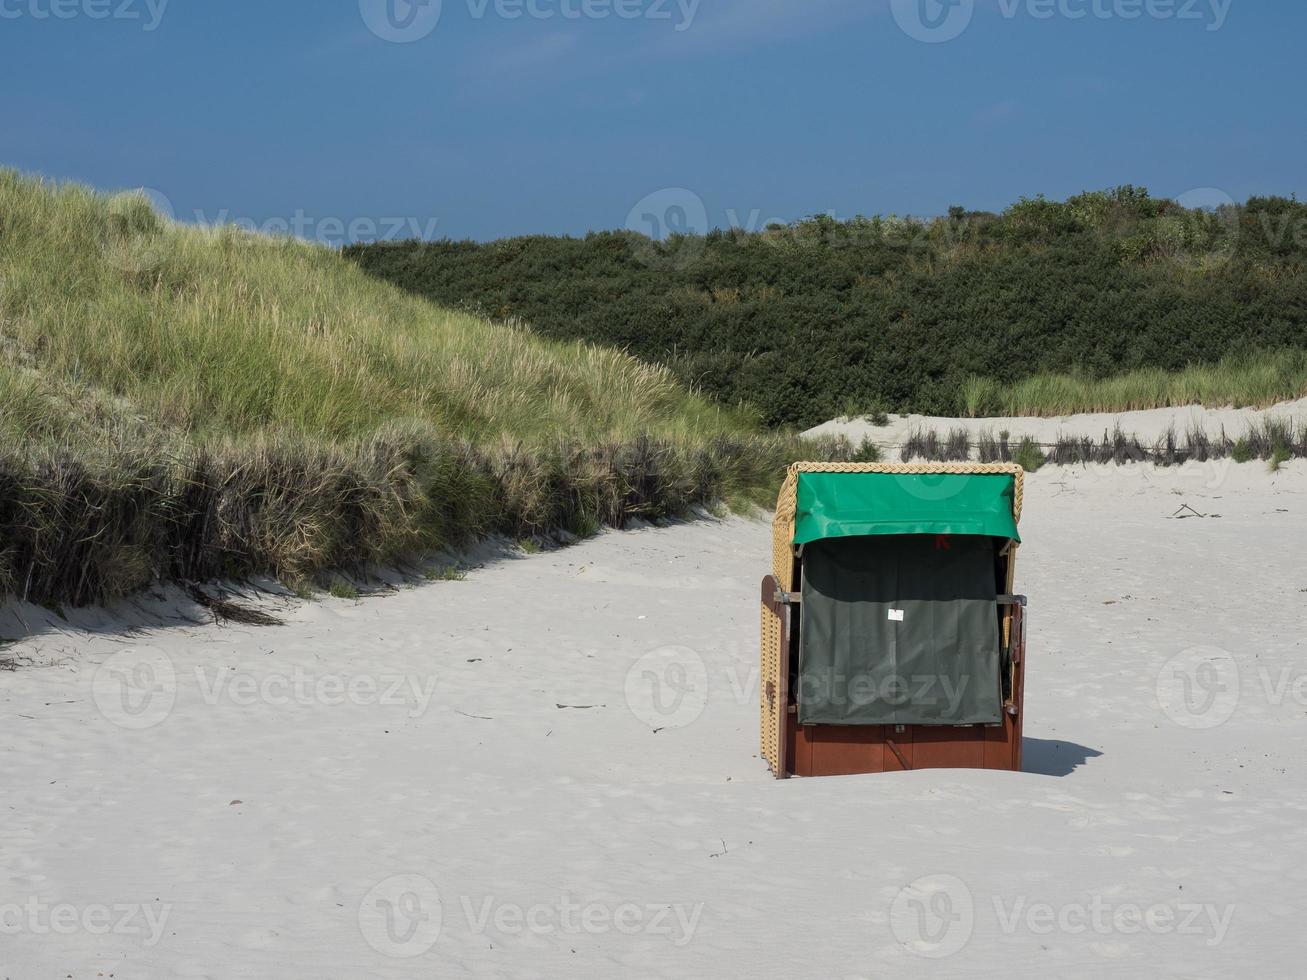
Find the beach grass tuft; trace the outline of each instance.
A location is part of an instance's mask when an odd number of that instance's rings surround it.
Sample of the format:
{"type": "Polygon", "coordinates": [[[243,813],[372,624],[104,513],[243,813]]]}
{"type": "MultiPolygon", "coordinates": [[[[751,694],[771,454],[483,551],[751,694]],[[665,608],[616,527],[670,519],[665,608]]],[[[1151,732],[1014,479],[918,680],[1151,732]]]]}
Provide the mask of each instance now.
{"type": "Polygon", "coordinates": [[[996,436],[988,429],[978,434],[974,456],[957,455],[964,443],[956,431],[944,436],[930,429],[916,429],[900,449],[903,461],[921,460],[943,462],[974,458],[983,463],[1016,462],[1032,472],[1045,465],[1064,465],[1148,463],[1160,466],[1225,459],[1239,463],[1266,460],[1274,471],[1293,458],[1307,458],[1307,424],[1298,426],[1284,419],[1271,418],[1252,424],[1243,435],[1233,439],[1223,430],[1216,436],[1195,427],[1181,436],[1172,427],[1151,444],[1145,444],[1137,436],[1125,433],[1119,426],[1097,439],[1086,436],[1061,436],[1053,443],[1039,443],[1031,436],[1021,436],[1013,449],[1013,436],[1005,430],[996,436]]]}

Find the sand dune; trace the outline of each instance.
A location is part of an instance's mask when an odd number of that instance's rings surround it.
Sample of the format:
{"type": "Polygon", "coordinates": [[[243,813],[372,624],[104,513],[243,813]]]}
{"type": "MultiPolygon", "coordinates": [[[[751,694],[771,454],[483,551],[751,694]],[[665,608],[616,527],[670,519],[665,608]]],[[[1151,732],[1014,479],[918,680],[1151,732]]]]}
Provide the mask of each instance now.
{"type": "Polygon", "coordinates": [[[942,435],[961,428],[974,440],[985,432],[995,436],[1007,430],[1015,441],[1027,436],[1042,444],[1051,444],[1063,437],[1089,437],[1097,440],[1119,428],[1127,436],[1136,436],[1143,444],[1153,444],[1172,430],[1182,439],[1190,430],[1199,429],[1212,438],[1219,437],[1223,431],[1232,439],[1241,438],[1250,428],[1268,420],[1281,420],[1299,427],[1307,423],[1307,397],[1265,409],[1207,408],[1196,406],[1111,413],[1091,413],[1045,418],[949,418],[917,415],[891,416],[888,425],[878,427],[865,417],[837,419],[810,430],[807,435],[844,435],[858,443],[865,437],[887,449],[899,448],[916,431],[935,431],[942,435]]]}
{"type": "Polygon", "coordinates": [[[1019,586],[1032,598],[1026,773],[942,772],[774,782],[756,755],[757,584],[769,561],[769,528],[746,518],[606,535],[563,552],[493,560],[461,582],[435,583],[357,602],[282,603],[286,626],[148,626],[149,616],[100,615],[74,626],[35,610],[19,610],[36,632],[8,650],[27,664],[0,677],[4,756],[0,769],[0,977],[239,977],[1194,977],[1299,975],[1307,882],[1307,569],[1307,465],[1295,461],[1273,476],[1264,465],[1047,469],[1029,479],[1019,586]]]}

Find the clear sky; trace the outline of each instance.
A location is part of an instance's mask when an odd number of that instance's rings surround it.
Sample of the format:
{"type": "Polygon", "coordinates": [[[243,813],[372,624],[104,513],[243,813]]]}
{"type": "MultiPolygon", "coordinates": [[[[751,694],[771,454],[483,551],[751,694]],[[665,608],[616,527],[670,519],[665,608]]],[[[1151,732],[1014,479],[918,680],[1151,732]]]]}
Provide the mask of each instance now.
{"type": "Polygon", "coordinates": [[[109,188],[152,187],[182,220],[235,220],[325,239],[413,236],[487,239],[525,233],[574,233],[617,227],[757,225],[814,213],[939,215],[953,204],[996,210],[1024,195],[1059,196],[1129,182],[1172,197],[1203,188],[1207,199],[1307,192],[1307,5],[1293,0],[643,0],[207,0],[0,0],[0,165],[109,188]]]}

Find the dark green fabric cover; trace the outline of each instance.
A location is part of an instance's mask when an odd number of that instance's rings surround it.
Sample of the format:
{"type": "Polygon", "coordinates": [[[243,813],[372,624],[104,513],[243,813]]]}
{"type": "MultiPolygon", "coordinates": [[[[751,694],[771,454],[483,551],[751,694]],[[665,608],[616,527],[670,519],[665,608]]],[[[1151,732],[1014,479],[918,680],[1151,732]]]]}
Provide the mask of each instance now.
{"type": "Polygon", "coordinates": [[[984,537],[882,536],[832,539],[809,544],[804,550],[797,701],[800,723],[849,725],[998,723],[1001,719],[1000,643],[993,539],[984,537]]]}
{"type": "Polygon", "coordinates": [[[1016,479],[1011,475],[832,473],[800,473],[798,483],[795,546],[829,538],[880,535],[920,534],[983,535],[1020,541],[1012,510],[1016,479]]]}

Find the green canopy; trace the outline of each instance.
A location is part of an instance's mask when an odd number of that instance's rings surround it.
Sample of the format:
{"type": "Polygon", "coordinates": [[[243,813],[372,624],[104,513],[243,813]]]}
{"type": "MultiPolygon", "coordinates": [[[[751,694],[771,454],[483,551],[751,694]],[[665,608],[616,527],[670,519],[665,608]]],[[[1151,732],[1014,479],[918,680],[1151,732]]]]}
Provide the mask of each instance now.
{"type": "Polygon", "coordinates": [[[802,545],[825,539],[874,535],[976,535],[1020,541],[1013,512],[1015,477],[1009,473],[996,474],[799,473],[794,545],[802,545]]]}

